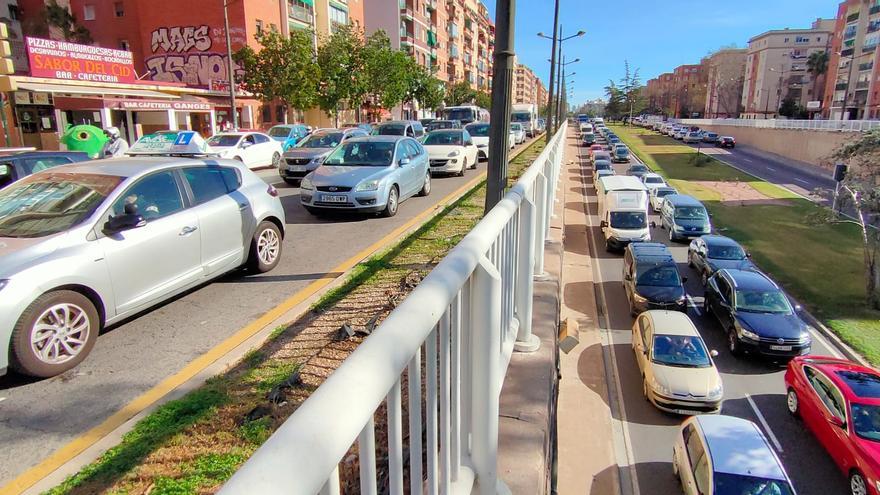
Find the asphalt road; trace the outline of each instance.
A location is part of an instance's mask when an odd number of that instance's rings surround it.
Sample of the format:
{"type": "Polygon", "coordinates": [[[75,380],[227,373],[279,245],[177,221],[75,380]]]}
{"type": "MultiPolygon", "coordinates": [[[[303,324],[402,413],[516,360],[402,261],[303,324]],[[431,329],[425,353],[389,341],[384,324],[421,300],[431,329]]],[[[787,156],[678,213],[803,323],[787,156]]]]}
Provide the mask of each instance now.
{"type": "MultiPolygon", "coordinates": [[[[751,358],[739,359],[732,357],[726,347],[724,336],[715,318],[702,314],[703,289],[697,272],[687,266],[687,243],[668,243],[666,231],[655,227],[651,237],[669,245],[683,277],[688,277],[686,288],[690,299],[688,312],[710,349],[716,349],[720,353],[715,362],[722,376],[725,396],[721,413],[749,419],[759,425],[774,446],[800,495],[826,495],[846,493],[847,482],[829,456],[802,424],[789,416],[786,408],[783,378],[784,368],[777,364],[751,358]]],[[[612,411],[624,423],[625,440],[635,472],[637,494],[656,495],[681,493],[681,488],[672,473],[672,447],[678,426],[684,418],[659,411],[643,398],[641,378],[631,347],[631,329],[633,322],[622,284],[622,256],[618,253],[606,253],[598,222],[596,197],[589,162],[584,153],[582,164],[590,211],[591,226],[588,231],[597,273],[600,322],[607,332],[611,344],[606,354],[617,378],[609,377],[609,386],[617,389],[621,404],[613,404],[612,411]]],[[[823,339],[814,333],[813,354],[841,355],[823,339]]],[[[624,174],[627,164],[614,165],[617,173],[624,174]]],[[[659,217],[652,215],[652,220],[659,222],[659,217]]]]}
{"type": "MultiPolygon", "coordinates": [[[[412,198],[401,204],[397,215],[391,219],[372,216],[345,216],[319,219],[308,214],[299,203],[299,188],[286,185],[273,169],[258,171],[261,177],[278,188],[286,212],[287,230],[280,264],[270,273],[253,276],[232,273],[103,332],[89,357],[79,367],[52,379],[34,380],[11,374],[0,378],[0,478],[1,487],[79,435],[99,424],[133,399],[175,373],[199,356],[331,270],[422,212],[434,208],[441,199],[473,178],[476,171],[471,170],[463,177],[435,178],[430,196],[412,198]]],[[[478,171],[485,171],[486,163],[478,164],[478,171]]]]}

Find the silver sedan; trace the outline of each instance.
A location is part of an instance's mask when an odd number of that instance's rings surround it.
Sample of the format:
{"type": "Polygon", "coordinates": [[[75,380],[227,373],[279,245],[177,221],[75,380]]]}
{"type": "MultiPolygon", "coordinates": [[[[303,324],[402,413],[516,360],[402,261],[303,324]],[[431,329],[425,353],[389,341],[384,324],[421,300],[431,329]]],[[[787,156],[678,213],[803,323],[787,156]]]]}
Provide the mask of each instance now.
{"type": "Polygon", "coordinates": [[[47,378],[73,368],[88,355],[103,327],[133,315],[218,276],[245,265],[252,272],[270,271],[279,262],[286,218],[276,191],[238,161],[197,158],[144,157],[88,162],[55,168],[28,177],[0,191],[0,375],[10,368],[27,375],[47,378]]]}
{"type": "Polygon", "coordinates": [[[388,135],[353,138],[340,145],[323,161],[322,165],[303,179],[300,186],[301,203],[311,214],[318,214],[323,211],[349,211],[365,213],[379,213],[383,216],[390,217],[396,214],[400,202],[415,195],[428,196],[431,188],[431,177],[428,154],[419,142],[409,137],[388,135]]]}

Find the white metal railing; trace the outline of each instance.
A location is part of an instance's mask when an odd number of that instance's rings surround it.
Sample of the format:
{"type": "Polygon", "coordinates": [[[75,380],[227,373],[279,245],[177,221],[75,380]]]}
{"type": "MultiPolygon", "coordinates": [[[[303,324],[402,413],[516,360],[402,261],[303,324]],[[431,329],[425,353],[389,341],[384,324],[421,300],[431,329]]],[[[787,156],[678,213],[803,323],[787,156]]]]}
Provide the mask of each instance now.
{"type": "Polygon", "coordinates": [[[825,131],[838,131],[853,132],[866,131],[876,128],[880,128],[880,121],[864,120],[806,120],[784,119],[668,119],[669,122],[681,123],[702,126],[720,125],[742,127],[825,131]]]}
{"type": "Polygon", "coordinates": [[[567,123],[563,126],[505,196],[346,360],[251,457],[219,492],[223,495],[260,494],[340,494],[340,469],[353,476],[353,462],[343,462],[356,442],[360,493],[368,495],[386,491],[391,495],[414,494],[481,494],[510,493],[497,473],[499,398],[513,348],[536,350],[538,338],[531,333],[533,276],[543,273],[544,242],[547,238],[564,151],[567,123]],[[375,436],[375,420],[387,420],[387,445],[377,446],[375,436]],[[403,486],[408,477],[409,491],[403,486]]]}

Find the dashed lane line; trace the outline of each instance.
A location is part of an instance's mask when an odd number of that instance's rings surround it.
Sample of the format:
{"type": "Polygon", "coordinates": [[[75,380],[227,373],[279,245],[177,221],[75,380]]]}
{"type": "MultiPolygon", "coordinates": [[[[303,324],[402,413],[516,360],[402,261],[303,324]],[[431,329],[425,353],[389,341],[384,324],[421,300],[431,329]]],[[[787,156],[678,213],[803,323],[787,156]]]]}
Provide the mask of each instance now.
{"type": "Polygon", "coordinates": [[[698,316],[702,316],[702,313],[699,307],[694,299],[689,295],[686,295],[687,299],[689,303],[689,305],[695,312],[698,316]]]}
{"type": "Polygon", "coordinates": [[[767,435],[770,439],[776,449],[780,453],[784,452],[783,448],[764,417],[751,397],[747,392],[745,397],[756,415],[759,421],[762,425],[767,435]]]}

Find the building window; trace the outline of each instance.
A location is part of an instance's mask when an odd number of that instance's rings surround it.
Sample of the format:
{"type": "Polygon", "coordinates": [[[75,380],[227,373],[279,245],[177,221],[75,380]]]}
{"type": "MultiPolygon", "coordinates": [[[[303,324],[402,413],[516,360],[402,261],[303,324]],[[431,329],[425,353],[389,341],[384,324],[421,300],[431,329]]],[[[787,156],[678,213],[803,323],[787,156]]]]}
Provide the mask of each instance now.
{"type": "Polygon", "coordinates": [[[271,106],[267,105],[263,105],[262,108],[262,118],[263,122],[267,122],[271,121],[272,114],[271,110],[271,106]]]}
{"type": "Polygon", "coordinates": [[[339,24],[348,24],[348,13],[344,10],[338,8],[334,6],[330,5],[329,13],[330,21],[339,24]]]}
{"type": "Polygon", "coordinates": [[[262,34],[263,32],[263,21],[258,19],[257,21],[256,19],[256,33],[258,34],[262,34]]]}
{"type": "Polygon", "coordinates": [[[126,51],[130,51],[130,44],[128,40],[123,39],[119,41],[119,48],[122,50],[126,51]]]}
{"type": "Polygon", "coordinates": [[[95,20],[95,9],[94,5],[83,5],[83,20],[86,21],[95,20]]]}
{"type": "Polygon", "coordinates": [[[123,2],[114,2],[114,8],[115,16],[118,17],[124,17],[124,9],[123,2]]]}
{"type": "Polygon", "coordinates": [[[277,105],[276,108],[276,121],[279,122],[284,122],[285,115],[286,111],[284,106],[282,105],[277,105]]]}

